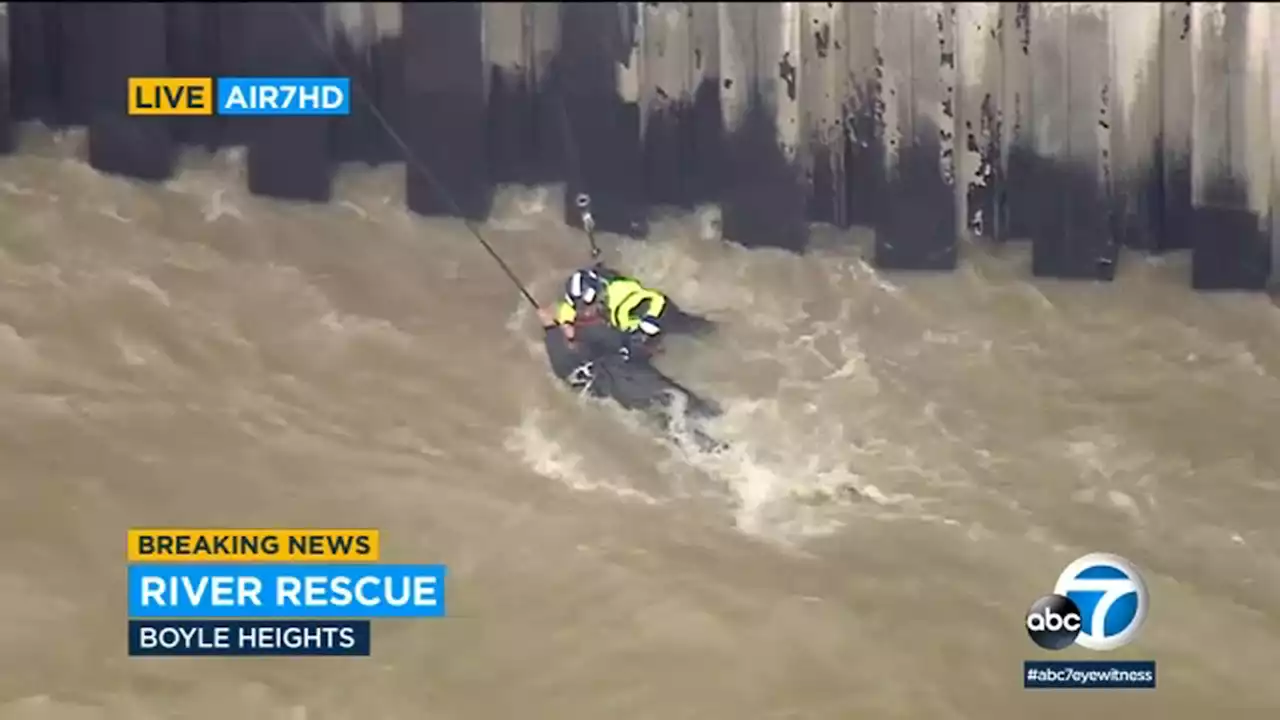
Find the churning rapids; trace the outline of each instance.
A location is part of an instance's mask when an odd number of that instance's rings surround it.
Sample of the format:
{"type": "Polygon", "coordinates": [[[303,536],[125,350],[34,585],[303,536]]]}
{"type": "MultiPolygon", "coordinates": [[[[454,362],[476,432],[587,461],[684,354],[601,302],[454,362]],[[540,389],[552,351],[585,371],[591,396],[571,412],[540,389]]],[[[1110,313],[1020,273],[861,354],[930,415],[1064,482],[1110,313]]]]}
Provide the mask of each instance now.
{"type": "MultiPolygon", "coordinates": [[[[1106,286],[1030,279],[1026,247],[969,248],[961,270],[949,275],[880,275],[851,247],[797,256],[718,243],[709,213],[659,220],[649,241],[603,240],[607,258],[723,324],[718,338],[674,345],[662,362],[671,375],[722,400],[729,411],[714,428],[735,450],[715,457],[681,452],[607,405],[580,400],[550,378],[531,311],[459,223],[405,213],[400,167],[344,174],[332,205],[298,206],[249,197],[235,157],[191,159],[178,179],[157,187],[97,175],[79,160],[79,136],[30,138],[30,153],[0,163],[0,718],[700,720],[1117,717],[1140,712],[1163,718],[1275,717],[1280,688],[1270,677],[1280,664],[1280,314],[1265,296],[1191,294],[1185,258],[1125,259],[1118,281],[1106,286]],[[375,623],[372,659],[130,659],[125,656],[124,530],[133,525],[381,527],[386,560],[450,564],[448,620],[375,623]],[[1153,608],[1138,642],[1111,656],[1159,661],[1156,692],[1024,692],[1020,661],[1043,656],[1021,628],[1023,614],[1072,558],[1092,550],[1121,553],[1144,569],[1153,608]]],[[[588,257],[584,239],[560,225],[553,191],[506,193],[486,234],[543,299],[552,299],[565,272],[588,257]]]]}

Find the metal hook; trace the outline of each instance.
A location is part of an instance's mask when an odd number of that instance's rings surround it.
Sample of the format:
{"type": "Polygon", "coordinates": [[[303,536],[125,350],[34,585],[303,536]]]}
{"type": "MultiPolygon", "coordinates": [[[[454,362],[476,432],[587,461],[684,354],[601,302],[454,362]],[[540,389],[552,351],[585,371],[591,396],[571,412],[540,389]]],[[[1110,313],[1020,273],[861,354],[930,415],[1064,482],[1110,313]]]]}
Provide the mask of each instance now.
{"type": "MultiPolygon", "coordinates": [[[[579,193],[575,199],[575,205],[579,210],[583,228],[587,232],[589,236],[593,233],[595,225],[593,216],[590,210],[591,200],[589,196],[585,193],[579,193]]],[[[591,244],[593,257],[598,256],[599,252],[595,244],[594,237],[590,237],[591,244]]]]}

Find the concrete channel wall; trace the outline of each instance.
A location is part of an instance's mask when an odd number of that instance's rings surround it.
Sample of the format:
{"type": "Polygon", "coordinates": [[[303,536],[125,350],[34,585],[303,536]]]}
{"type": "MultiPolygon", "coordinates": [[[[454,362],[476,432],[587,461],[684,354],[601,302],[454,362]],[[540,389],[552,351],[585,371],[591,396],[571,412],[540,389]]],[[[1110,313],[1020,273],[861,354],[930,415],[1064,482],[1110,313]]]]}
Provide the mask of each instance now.
{"type": "Polygon", "coordinates": [[[891,270],[947,270],[957,266],[957,241],[967,235],[1032,242],[1033,272],[1038,276],[1110,280],[1124,246],[1146,251],[1193,250],[1192,286],[1201,289],[1264,289],[1280,261],[1273,212],[1280,202],[1280,155],[1270,151],[1272,127],[1280,128],[1280,7],[1269,3],[465,3],[8,3],[0,103],[0,149],[13,152],[13,121],[88,126],[91,164],[100,171],[153,180],[171,176],[180,145],[247,145],[250,190],[282,199],[326,201],[338,163],[421,162],[431,173],[406,172],[408,206],[417,213],[483,218],[496,184],[565,181],[571,193],[590,192],[598,224],[606,230],[643,237],[650,206],[720,203],[726,238],[747,245],[805,250],[811,221],[876,228],[874,262],[891,270]],[[351,75],[359,87],[350,118],[136,118],[125,116],[126,76],[351,75]]]}

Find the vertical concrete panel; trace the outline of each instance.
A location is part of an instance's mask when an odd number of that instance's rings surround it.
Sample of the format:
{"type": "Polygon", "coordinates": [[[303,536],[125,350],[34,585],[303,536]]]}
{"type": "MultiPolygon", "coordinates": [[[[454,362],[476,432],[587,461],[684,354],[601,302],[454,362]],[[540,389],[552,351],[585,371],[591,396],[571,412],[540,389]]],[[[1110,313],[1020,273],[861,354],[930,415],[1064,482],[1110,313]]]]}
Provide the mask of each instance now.
{"type": "Polygon", "coordinates": [[[557,62],[561,40],[561,8],[558,2],[529,2],[526,18],[529,30],[527,41],[530,49],[533,80],[536,93],[535,122],[536,140],[533,149],[536,154],[533,180],[539,182],[562,181],[566,176],[566,153],[564,147],[564,124],[565,110],[560,97],[555,90],[554,68],[557,62]]]}
{"type": "Polygon", "coordinates": [[[83,19],[84,3],[21,2],[9,5],[11,54],[11,75],[13,79],[13,109],[16,118],[23,120],[40,120],[51,128],[87,122],[91,84],[87,78],[90,67],[85,56],[90,28],[83,19]]]}
{"type": "MultiPolygon", "coordinates": [[[[647,233],[647,214],[644,204],[638,73],[640,7],[635,3],[570,3],[561,5],[561,41],[556,63],[556,81],[564,111],[564,152],[568,173],[568,199],[584,191],[593,199],[593,215],[599,229],[636,236],[647,233]]],[[[581,222],[571,202],[565,205],[565,221],[576,227],[581,222]]]]}
{"type": "Polygon", "coordinates": [[[1033,77],[1032,116],[1038,162],[1034,175],[1039,213],[1033,235],[1032,271],[1035,276],[1109,280],[1114,277],[1117,248],[1112,231],[1110,189],[1110,33],[1108,8],[1102,3],[1039,3],[1032,8],[1031,56],[1033,77]]]}
{"type": "Polygon", "coordinates": [[[1271,33],[1271,4],[1246,4],[1245,25],[1246,38],[1244,62],[1240,72],[1240,83],[1245,87],[1241,97],[1241,116],[1243,120],[1243,142],[1232,142],[1232,165],[1243,168],[1248,180],[1248,208],[1259,217],[1262,233],[1269,237],[1270,225],[1270,199],[1273,180],[1270,170],[1270,161],[1268,149],[1272,147],[1269,67],[1273,40],[1271,33]]]}
{"type": "Polygon", "coordinates": [[[127,79],[132,76],[162,76],[167,74],[165,6],[159,3],[103,2],[86,4],[83,9],[85,23],[94,30],[86,36],[85,56],[91,70],[90,81],[88,149],[89,164],[99,171],[150,180],[159,180],[169,178],[173,169],[173,151],[168,119],[156,117],[130,117],[127,112],[128,104],[127,79]]]}
{"type": "MultiPolygon", "coordinates": [[[[231,3],[211,2],[215,18],[212,31],[215,35],[217,52],[216,64],[222,76],[247,76],[275,74],[263,64],[264,58],[252,49],[250,28],[254,18],[250,3],[231,3]]],[[[224,117],[219,120],[219,132],[221,144],[225,146],[247,146],[254,137],[257,118],[251,117],[224,117]]]]}
{"type": "Polygon", "coordinates": [[[55,85],[57,55],[57,45],[51,42],[51,28],[56,20],[53,3],[41,2],[18,2],[7,4],[9,32],[10,72],[12,83],[11,111],[15,119],[21,121],[38,119],[47,122],[54,116],[57,103],[55,85]]]}
{"type": "Polygon", "coordinates": [[[334,74],[351,77],[353,86],[352,111],[349,116],[332,118],[330,122],[331,154],[338,162],[364,162],[370,164],[401,161],[403,153],[386,130],[388,124],[398,132],[403,128],[399,118],[402,90],[401,3],[349,2],[325,3],[326,36],[330,47],[334,74]]]}
{"type": "MultiPolygon", "coordinates": [[[[1280,152],[1273,148],[1269,152],[1271,167],[1270,226],[1271,234],[1270,238],[1271,265],[1268,285],[1274,288],[1280,277],[1280,224],[1277,220],[1280,215],[1280,152]]],[[[1280,139],[1280,52],[1271,47],[1268,58],[1270,131],[1273,139],[1280,139]]],[[[1280,42],[1280,5],[1270,4],[1269,23],[1271,37],[1280,42]]]]}
{"type": "Polygon", "coordinates": [[[60,2],[53,4],[56,10],[56,33],[52,41],[56,46],[58,74],[56,78],[58,101],[58,111],[52,119],[55,124],[63,126],[82,126],[88,124],[95,93],[93,82],[94,69],[89,50],[93,43],[92,36],[100,31],[90,24],[88,9],[94,3],[78,2],[60,2]]]}
{"type": "Polygon", "coordinates": [[[887,212],[876,230],[875,265],[886,269],[923,270],[953,269],[957,262],[957,215],[954,191],[954,133],[955,29],[953,7],[944,3],[888,3],[881,6],[878,27],[881,52],[884,59],[886,152],[888,184],[887,212]]]}
{"type": "Polygon", "coordinates": [[[694,96],[692,3],[642,3],[640,22],[640,44],[641,54],[639,100],[641,108],[645,194],[650,203],[691,207],[696,201],[689,166],[693,157],[694,127],[694,96]]]}
{"type": "MultiPolygon", "coordinates": [[[[217,3],[201,2],[184,2],[164,4],[166,31],[165,47],[169,74],[181,77],[213,77],[232,74],[223,71],[219,29],[220,15],[217,3]]],[[[212,115],[169,118],[168,123],[173,140],[214,149],[222,143],[223,118],[212,115]]]]}
{"type": "Polygon", "coordinates": [[[803,163],[806,178],[809,219],[845,227],[849,226],[845,163],[844,101],[853,95],[847,72],[848,47],[843,36],[846,28],[844,13],[845,5],[825,2],[802,2],[801,60],[800,65],[802,122],[801,139],[804,146],[803,163]]]}
{"type": "MultiPolygon", "coordinates": [[[[377,39],[370,51],[371,73],[377,89],[373,96],[383,117],[399,136],[403,137],[406,128],[405,113],[405,90],[403,22],[403,3],[393,2],[372,2],[377,39]]],[[[382,127],[381,153],[376,144],[370,144],[368,161],[404,162],[404,151],[382,127]]]]}
{"type": "MultiPolygon", "coordinates": [[[[777,129],[779,146],[788,163],[798,170],[805,165],[803,158],[801,118],[803,113],[801,102],[807,82],[800,70],[801,55],[802,13],[803,2],[785,2],[776,4],[777,16],[776,25],[771,19],[759,29],[766,31],[771,28],[776,28],[776,45],[771,58],[766,54],[765,62],[772,60],[777,74],[770,82],[763,82],[759,85],[764,105],[774,107],[774,119],[777,129]]],[[[773,8],[765,7],[763,11],[771,17],[773,8]]],[[[769,76],[761,73],[762,79],[769,76]]]]}
{"type": "Polygon", "coordinates": [[[1111,94],[1111,125],[1113,183],[1117,238],[1125,246],[1147,250],[1158,249],[1163,211],[1163,191],[1161,135],[1161,60],[1162,8],[1160,3],[1150,2],[1114,3],[1112,7],[1111,42],[1114,82],[1111,94]]]}
{"type": "Polygon", "coordinates": [[[1035,148],[1032,105],[1032,70],[1031,53],[1033,31],[1031,13],[1032,2],[1002,2],[1000,10],[1003,85],[1000,115],[1001,171],[1004,186],[997,194],[995,238],[1001,242],[1029,239],[1035,234],[1040,196],[1037,192],[1037,174],[1040,164],[1035,148]]]}
{"type": "Polygon", "coordinates": [[[8,153],[13,151],[15,142],[12,117],[10,75],[9,28],[8,3],[0,3],[0,153],[8,153]]]}
{"type": "Polygon", "coordinates": [[[1192,209],[1191,170],[1193,108],[1191,20],[1192,2],[1163,2],[1161,6],[1161,41],[1160,56],[1161,78],[1161,127],[1162,197],[1161,230],[1155,250],[1189,249],[1191,245],[1192,209]]]}
{"type": "Polygon", "coordinates": [[[1057,268],[1044,266],[1054,260],[1053,253],[1064,253],[1070,231],[1067,227],[1069,207],[1064,194],[1089,169],[1075,167],[1071,155],[1069,87],[1070,77],[1070,13],[1066,3],[1033,3],[1031,9],[1030,51],[1031,93],[1028,118],[1034,155],[1030,177],[1033,185],[1027,198],[1035,212],[1030,236],[1036,247],[1033,251],[1033,272],[1054,276],[1057,268]]]}
{"type": "Polygon", "coordinates": [[[1250,156],[1258,153],[1256,141],[1264,137],[1269,120],[1260,110],[1261,103],[1250,101],[1250,95],[1266,95],[1265,66],[1257,58],[1256,44],[1266,43],[1266,35],[1253,29],[1263,23],[1266,14],[1245,3],[1198,3],[1193,6],[1192,33],[1194,107],[1192,161],[1193,220],[1192,225],[1192,286],[1197,289],[1264,289],[1270,269],[1270,229],[1261,197],[1269,193],[1269,181],[1255,175],[1256,167],[1250,156]]]}
{"type": "Polygon", "coordinates": [[[407,168],[406,192],[409,209],[424,215],[459,215],[476,220],[486,217],[493,197],[487,158],[486,87],[481,3],[460,2],[456,3],[407,3],[403,5],[405,108],[405,138],[413,154],[429,170],[429,175],[414,167],[407,168]]]}
{"type": "Polygon", "coordinates": [[[15,112],[20,119],[37,119],[52,127],[87,124],[93,92],[91,76],[93,70],[87,56],[91,29],[85,15],[87,3],[70,2],[62,3],[31,2],[11,4],[9,9],[15,112]]]}
{"type": "Polygon", "coordinates": [[[845,200],[848,224],[875,225],[881,216],[886,189],[885,152],[883,139],[884,105],[881,93],[882,66],[876,39],[877,17],[881,3],[868,3],[843,4],[844,28],[838,37],[845,47],[845,65],[843,72],[849,89],[843,108],[843,119],[846,136],[844,161],[846,193],[845,200]]]}
{"type": "Polygon", "coordinates": [[[723,126],[728,134],[735,134],[741,130],[746,120],[751,85],[754,81],[755,61],[752,45],[755,41],[756,11],[748,4],[720,2],[716,4],[717,16],[719,60],[718,64],[721,76],[720,102],[723,126]]]}
{"type": "Polygon", "coordinates": [[[799,7],[793,3],[721,3],[721,37],[722,109],[726,126],[725,149],[725,184],[722,197],[722,220],[724,237],[747,246],[768,246],[803,251],[808,239],[806,197],[802,174],[796,162],[799,136],[799,7]]]}
{"type": "Polygon", "coordinates": [[[539,118],[538,67],[535,59],[536,31],[534,14],[538,8],[538,3],[485,3],[483,7],[487,71],[489,78],[489,150],[493,181],[501,183],[532,183],[538,179],[539,118]]]}
{"type": "Polygon", "coordinates": [[[1271,33],[1271,17],[1275,5],[1259,3],[1248,6],[1246,53],[1242,81],[1246,88],[1243,94],[1244,143],[1233,143],[1233,164],[1240,163],[1249,179],[1248,208],[1258,219],[1257,232],[1253,244],[1244,250],[1245,265],[1240,284],[1246,289],[1261,289],[1269,287],[1272,267],[1276,260],[1272,252],[1271,238],[1276,220],[1271,213],[1271,200],[1277,180],[1271,172],[1271,157],[1275,143],[1280,137],[1272,134],[1272,108],[1270,100],[1270,56],[1276,52],[1273,43],[1280,38],[1271,33]]]}
{"type": "Polygon", "coordinates": [[[717,3],[690,2],[690,50],[692,54],[690,85],[694,94],[692,114],[692,144],[686,164],[686,186],[694,203],[706,202],[718,198],[723,181],[724,159],[724,127],[721,112],[720,97],[721,83],[720,60],[719,11],[717,3]]]}
{"type": "MultiPolygon", "coordinates": [[[[248,186],[251,193],[281,199],[326,202],[331,198],[330,118],[312,117],[252,117],[246,123],[248,158],[247,162],[248,186]]],[[[260,69],[259,74],[300,77],[328,75],[332,61],[328,53],[324,3],[247,3],[244,18],[243,52],[248,67],[260,69]]]]}
{"type": "Polygon", "coordinates": [[[956,26],[958,64],[957,71],[957,89],[961,134],[957,149],[957,201],[960,213],[959,227],[980,236],[995,237],[997,197],[1002,184],[1001,151],[1001,103],[1003,96],[1003,29],[1001,25],[1001,2],[970,2],[958,4],[956,26]]]}

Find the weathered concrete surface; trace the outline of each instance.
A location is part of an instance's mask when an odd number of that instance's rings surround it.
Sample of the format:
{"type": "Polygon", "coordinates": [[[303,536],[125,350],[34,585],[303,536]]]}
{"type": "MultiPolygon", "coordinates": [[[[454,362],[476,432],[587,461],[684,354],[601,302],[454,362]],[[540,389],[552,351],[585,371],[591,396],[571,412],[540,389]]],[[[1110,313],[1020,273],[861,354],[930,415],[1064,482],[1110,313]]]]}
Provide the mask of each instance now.
{"type": "Polygon", "coordinates": [[[350,116],[331,120],[332,157],[338,162],[361,162],[372,164],[403,161],[403,152],[386,128],[403,133],[404,66],[401,4],[390,2],[325,3],[325,34],[332,49],[331,66],[333,74],[349,76],[360,91],[360,97],[354,102],[350,116]]]}
{"type": "Polygon", "coordinates": [[[1270,159],[1268,155],[1270,128],[1270,90],[1266,75],[1271,9],[1269,4],[1196,3],[1192,15],[1193,91],[1192,195],[1193,199],[1192,245],[1194,252],[1192,283],[1197,289],[1264,288],[1270,271],[1270,159]]]}
{"type": "Polygon", "coordinates": [[[100,171],[156,180],[168,178],[173,170],[173,144],[169,124],[165,118],[127,116],[127,79],[132,76],[153,76],[167,74],[165,13],[162,5],[155,3],[85,3],[82,10],[84,22],[98,32],[85,33],[86,51],[91,76],[88,115],[88,157],[90,165],[100,171]]]}
{"type": "Polygon", "coordinates": [[[1161,54],[1160,58],[1161,132],[1161,146],[1158,159],[1162,164],[1162,213],[1161,232],[1156,241],[1156,250],[1187,249],[1191,247],[1192,201],[1191,179],[1193,102],[1191,25],[1192,19],[1192,2],[1166,2],[1161,4],[1161,54]]]}
{"type": "MultiPolygon", "coordinates": [[[[594,216],[600,229],[631,235],[647,233],[643,188],[641,113],[639,101],[641,22],[641,9],[638,3],[576,3],[560,5],[561,39],[551,83],[561,114],[560,127],[569,198],[586,191],[594,198],[594,216]]],[[[575,225],[579,214],[566,206],[565,221],[575,225]]]]}
{"type": "Polygon", "coordinates": [[[325,200],[334,163],[405,161],[430,171],[406,171],[408,204],[416,213],[485,216],[495,183],[566,181],[571,192],[589,192],[600,229],[644,236],[650,206],[719,202],[728,240],[804,251],[811,221],[876,228],[875,263],[885,268],[954,268],[965,235],[1032,241],[1036,275],[1107,280],[1115,275],[1120,245],[1147,251],[1193,248],[1195,287],[1259,289],[1280,266],[1280,230],[1271,220],[1280,198],[1280,154],[1270,150],[1280,111],[1280,11],[1268,4],[1206,3],[418,3],[103,4],[34,2],[8,5],[0,89],[0,149],[8,150],[11,120],[90,126],[92,164],[101,170],[156,180],[170,173],[174,144],[247,145],[252,191],[281,198],[325,200]],[[151,122],[120,113],[119,81],[130,74],[345,74],[358,85],[351,117],[274,119],[185,118],[151,122]]]}
{"type": "Polygon", "coordinates": [[[1002,4],[993,2],[958,3],[955,16],[957,43],[957,95],[956,180],[964,201],[957,203],[958,226],[980,236],[997,237],[999,197],[997,191],[1002,184],[1001,141],[1001,98],[1005,91],[1004,54],[1002,50],[1005,39],[1002,4]]]}
{"type": "Polygon", "coordinates": [[[559,6],[555,3],[530,2],[526,3],[488,3],[483,6],[486,56],[489,67],[489,149],[493,180],[502,183],[532,183],[554,181],[564,177],[560,157],[562,116],[549,90],[552,67],[559,42],[559,6]]]}
{"type": "Polygon", "coordinates": [[[1101,3],[1038,3],[1032,6],[1030,52],[1033,79],[1030,116],[1035,162],[1030,200],[1036,208],[1032,232],[1033,248],[1033,273],[1039,276],[1111,279],[1114,275],[1117,252],[1111,226],[1110,187],[1110,7],[1101,3]]]}
{"type": "Polygon", "coordinates": [[[954,164],[955,112],[955,8],[953,3],[883,3],[876,20],[877,39],[882,59],[883,138],[886,150],[886,207],[877,224],[875,259],[880,266],[895,269],[950,269],[956,267],[958,239],[954,164]]]}
{"type": "Polygon", "coordinates": [[[1117,241],[1122,245],[1145,250],[1161,249],[1162,223],[1162,203],[1161,92],[1162,8],[1159,2],[1116,3],[1111,9],[1111,36],[1108,40],[1113,51],[1113,68],[1110,95],[1110,113],[1112,190],[1111,199],[1115,214],[1117,241]]]}
{"type": "Polygon", "coordinates": [[[721,107],[725,133],[725,173],[721,196],[723,230],[728,238],[742,238],[751,244],[802,250],[808,237],[806,192],[801,161],[799,110],[801,88],[799,3],[719,3],[721,107]]]}
{"type": "MultiPolygon", "coordinates": [[[[247,134],[249,189],[257,194],[294,200],[326,201],[330,198],[332,167],[329,150],[331,119],[327,117],[263,117],[243,120],[247,134]]],[[[245,3],[237,8],[243,20],[242,49],[247,75],[318,76],[329,74],[330,55],[325,36],[324,5],[319,3],[264,3],[245,3]]]]}
{"type": "Polygon", "coordinates": [[[402,5],[404,49],[404,137],[415,160],[428,170],[410,166],[406,175],[406,195],[409,208],[424,215],[459,215],[477,220],[487,215],[492,196],[486,127],[488,86],[484,53],[483,15],[480,3],[406,3],[402,5]]]}
{"type": "MultiPolygon", "coordinates": [[[[193,77],[227,75],[232,72],[225,62],[227,44],[221,39],[229,34],[221,31],[229,19],[232,6],[206,2],[192,2],[165,5],[166,26],[165,47],[169,74],[184,77],[193,77]]],[[[213,115],[171,119],[168,123],[174,140],[193,145],[215,149],[224,142],[223,130],[227,120],[213,115]]]]}

